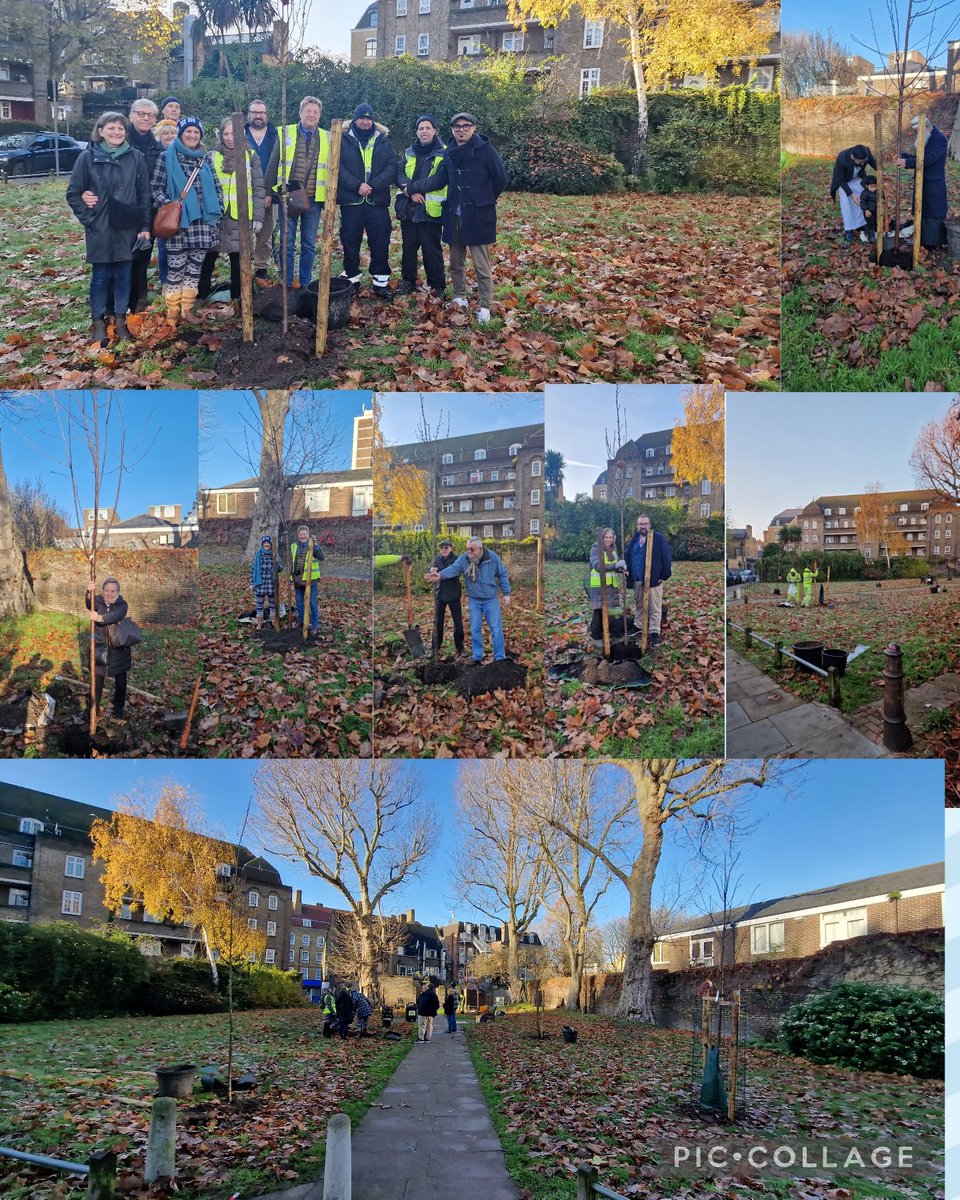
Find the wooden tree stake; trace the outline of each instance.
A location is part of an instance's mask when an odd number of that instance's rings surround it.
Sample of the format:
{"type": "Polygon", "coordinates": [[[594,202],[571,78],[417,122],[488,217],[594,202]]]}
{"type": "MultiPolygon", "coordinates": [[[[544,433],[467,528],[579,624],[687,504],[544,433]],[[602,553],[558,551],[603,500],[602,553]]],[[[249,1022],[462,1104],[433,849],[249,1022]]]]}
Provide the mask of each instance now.
{"type": "Polygon", "coordinates": [[[331,126],[328,171],[327,194],[322,218],[319,242],[319,264],[315,353],[319,359],[325,352],[328,332],[329,298],[333,244],[337,206],[336,199],[342,136],[345,122],[334,120],[331,126]]]}
{"type": "Polygon", "coordinates": [[[598,572],[600,580],[601,596],[602,629],[603,649],[605,658],[609,659],[611,650],[608,607],[606,589],[606,571],[605,556],[603,544],[603,527],[598,527],[596,533],[599,563],[598,572]]]}
{"type": "Polygon", "coordinates": [[[644,580],[644,589],[642,605],[642,624],[641,647],[642,654],[647,652],[649,637],[650,598],[650,583],[652,567],[654,531],[652,525],[647,539],[645,551],[644,580]]]}
{"type": "Polygon", "coordinates": [[[882,147],[882,115],[878,110],[874,115],[874,139],[877,150],[876,154],[878,183],[877,228],[877,241],[875,249],[876,261],[880,265],[885,243],[886,220],[882,147]]]}
{"type": "Polygon", "coordinates": [[[247,141],[242,112],[234,112],[231,116],[234,146],[234,163],[238,217],[238,231],[240,268],[242,341],[250,344],[254,341],[252,258],[253,254],[252,219],[248,207],[248,191],[250,187],[250,175],[247,156],[247,141]]]}

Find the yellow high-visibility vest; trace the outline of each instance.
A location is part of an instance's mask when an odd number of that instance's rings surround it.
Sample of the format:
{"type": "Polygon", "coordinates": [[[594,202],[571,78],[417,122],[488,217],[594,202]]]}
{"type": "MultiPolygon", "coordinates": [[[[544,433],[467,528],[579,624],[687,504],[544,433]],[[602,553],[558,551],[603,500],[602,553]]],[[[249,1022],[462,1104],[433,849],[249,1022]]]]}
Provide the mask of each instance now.
{"type": "MultiPolygon", "coordinates": [[[[235,171],[228,173],[224,171],[224,156],[218,151],[214,151],[211,157],[215,173],[221,182],[224,198],[224,210],[233,220],[238,220],[237,176],[235,171]]],[[[252,168],[253,151],[248,149],[247,154],[248,162],[247,181],[248,215],[252,221],[254,210],[252,168]]]]}
{"type": "MultiPolygon", "coordinates": [[[[325,202],[326,196],[329,162],[329,136],[326,130],[318,127],[314,135],[319,138],[319,143],[314,200],[319,203],[325,202]]],[[[299,129],[299,123],[283,127],[281,134],[280,182],[285,185],[289,182],[295,155],[297,134],[299,129]]]]}
{"type": "MultiPolygon", "coordinates": [[[[437,218],[441,216],[443,202],[447,196],[449,190],[445,187],[438,191],[427,193],[425,197],[427,214],[432,217],[437,218]]],[[[416,167],[416,156],[407,152],[406,156],[405,173],[408,179],[413,180],[416,167]]],[[[432,159],[431,174],[435,173],[443,157],[440,153],[432,159]]]]}

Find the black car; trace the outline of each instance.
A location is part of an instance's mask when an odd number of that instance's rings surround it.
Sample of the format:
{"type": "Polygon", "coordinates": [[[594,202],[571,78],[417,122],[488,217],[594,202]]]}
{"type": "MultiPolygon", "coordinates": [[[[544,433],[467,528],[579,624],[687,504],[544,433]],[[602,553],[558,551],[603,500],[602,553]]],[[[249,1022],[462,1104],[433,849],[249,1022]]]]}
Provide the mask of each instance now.
{"type": "Polygon", "coordinates": [[[71,170],[79,156],[86,147],[86,143],[62,134],[58,135],[52,132],[40,132],[9,135],[0,140],[0,172],[13,176],[44,174],[56,170],[56,154],[59,142],[59,165],[62,172],[71,170]]]}

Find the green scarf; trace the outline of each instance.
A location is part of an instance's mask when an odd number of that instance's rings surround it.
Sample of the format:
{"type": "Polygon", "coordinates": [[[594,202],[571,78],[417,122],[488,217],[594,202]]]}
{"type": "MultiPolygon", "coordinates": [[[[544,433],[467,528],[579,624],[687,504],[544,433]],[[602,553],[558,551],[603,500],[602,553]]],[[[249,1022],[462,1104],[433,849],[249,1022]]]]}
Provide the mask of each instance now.
{"type": "Polygon", "coordinates": [[[118,146],[114,147],[110,146],[104,142],[100,142],[100,148],[111,157],[118,158],[132,149],[130,142],[126,140],[118,146]]]}

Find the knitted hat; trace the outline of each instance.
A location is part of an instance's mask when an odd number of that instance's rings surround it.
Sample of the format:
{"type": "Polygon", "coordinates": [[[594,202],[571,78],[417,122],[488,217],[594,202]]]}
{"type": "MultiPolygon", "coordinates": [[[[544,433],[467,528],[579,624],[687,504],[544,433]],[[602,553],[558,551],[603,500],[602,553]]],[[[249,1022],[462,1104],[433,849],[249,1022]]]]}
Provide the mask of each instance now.
{"type": "Polygon", "coordinates": [[[159,106],[161,113],[168,103],[175,103],[179,105],[182,103],[179,98],[173,96],[169,96],[162,101],[162,102],[159,106]]]}
{"type": "Polygon", "coordinates": [[[419,125],[424,122],[429,122],[435,129],[439,127],[436,120],[432,115],[427,114],[423,114],[416,119],[414,129],[418,129],[419,125]]]}
{"type": "Polygon", "coordinates": [[[261,538],[261,546],[268,543],[272,545],[272,538],[268,533],[261,538]]]}
{"type": "Polygon", "coordinates": [[[368,118],[372,119],[374,114],[373,109],[369,104],[363,103],[358,105],[357,106],[353,116],[353,120],[357,120],[363,118],[368,118]]]}
{"type": "Polygon", "coordinates": [[[170,130],[177,134],[178,128],[177,122],[167,119],[163,119],[156,123],[152,131],[155,137],[159,137],[160,132],[166,130],[170,130]]]}
{"type": "Polygon", "coordinates": [[[182,134],[187,128],[193,127],[198,128],[202,137],[204,130],[199,117],[191,115],[182,117],[177,124],[177,128],[178,134],[182,134]]]}

